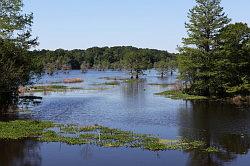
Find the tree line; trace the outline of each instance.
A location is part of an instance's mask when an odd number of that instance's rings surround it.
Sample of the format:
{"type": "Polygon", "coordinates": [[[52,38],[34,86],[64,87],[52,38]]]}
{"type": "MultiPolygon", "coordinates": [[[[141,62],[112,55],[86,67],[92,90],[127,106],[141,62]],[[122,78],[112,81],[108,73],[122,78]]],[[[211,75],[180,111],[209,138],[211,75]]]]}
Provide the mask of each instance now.
{"type": "MultiPolygon", "coordinates": [[[[95,47],[84,50],[79,49],[71,50],[58,49],[53,51],[49,50],[38,50],[30,51],[29,57],[37,67],[35,67],[41,71],[46,72],[50,74],[58,70],[64,70],[73,69],[80,70],[85,73],[88,69],[105,70],[109,69],[120,70],[124,69],[130,71],[131,75],[135,75],[136,79],[143,70],[154,68],[153,67],[160,61],[165,64],[166,61],[175,59],[175,55],[165,51],[153,49],[146,49],[138,48],[130,46],[118,46],[114,47],[95,47]]],[[[166,66],[164,67],[157,64],[157,68],[166,68],[166,66]]]]}

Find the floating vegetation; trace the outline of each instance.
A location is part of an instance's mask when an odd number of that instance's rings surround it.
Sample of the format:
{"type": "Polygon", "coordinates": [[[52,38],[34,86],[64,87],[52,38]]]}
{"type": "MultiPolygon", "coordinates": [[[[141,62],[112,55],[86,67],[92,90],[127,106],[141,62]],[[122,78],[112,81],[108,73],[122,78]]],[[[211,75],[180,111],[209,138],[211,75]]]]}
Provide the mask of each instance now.
{"type": "Polygon", "coordinates": [[[109,85],[113,86],[120,85],[120,82],[118,81],[114,81],[110,82],[105,82],[104,85],[109,85]]]}
{"type": "Polygon", "coordinates": [[[88,91],[86,90],[91,91],[100,91],[107,90],[110,88],[102,87],[92,87],[94,88],[90,87],[92,88],[85,88],[81,89],[84,90],[88,91]]]}
{"type": "Polygon", "coordinates": [[[123,81],[125,82],[123,83],[137,83],[144,82],[146,80],[144,79],[127,79],[123,81]]]}
{"type": "Polygon", "coordinates": [[[107,82],[101,83],[91,84],[97,86],[103,86],[101,85],[108,86],[113,86],[120,85],[120,82],[118,81],[110,81],[112,82],[107,82]]]}
{"type": "Polygon", "coordinates": [[[146,85],[154,86],[158,86],[167,87],[171,85],[172,84],[167,84],[153,83],[149,83],[146,85]]]}
{"type": "Polygon", "coordinates": [[[117,77],[101,77],[98,79],[102,79],[114,81],[120,81],[127,80],[127,78],[117,77]]]}
{"type": "Polygon", "coordinates": [[[98,146],[107,147],[122,147],[139,148],[152,151],[179,150],[187,150],[189,151],[194,150],[198,150],[202,152],[211,153],[216,153],[220,151],[214,147],[207,147],[204,142],[200,141],[191,141],[186,139],[174,140],[161,139],[150,135],[133,133],[133,132],[110,128],[98,125],[88,126],[66,125],[59,124],[55,124],[51,122],[36,121],[26,120],[18,120],[16,121],[4,122],[0,122],[0,139],[17,140],[15,139],[31,138],[43,142],[60,142],[72,145],[93,144],[98,146]]]}
{"type": "Polygon", "coordinates": [[[10,139],[14,140],[18,139],[27,138],[37,137],[43,133],[45,129],[51,128],[55,126],[54,125],[52,122],[40,121],[22,120],[16,120],[18,121],[0,122],[0,139],[10,139]]]}
{"type": "Polygon", "coordinates": [[[168,97],[172,99],[177,99],[192,100],[204,100],[208,98],[204,96],[202,96],[190,95],[182,92],[178,90],[171,90],[169,91],[165,91],[160,93],[156,93],[156,95],[162,95],[168,97]]]}
{"type": "Polygon", "coordinates": [[[70,90],[81,90],[84,88],[78,87],[70,87],[62,85],[49,85],[45,86],[34,86],[31,88],[30,89],[31,92],[62,92],[70,90]]]}
{"type": "Polygon", "coordinates": [[[64,82],[62,81],[52,81],[54,82],[50,82],[50,84],[62,84],[64,82]]]}

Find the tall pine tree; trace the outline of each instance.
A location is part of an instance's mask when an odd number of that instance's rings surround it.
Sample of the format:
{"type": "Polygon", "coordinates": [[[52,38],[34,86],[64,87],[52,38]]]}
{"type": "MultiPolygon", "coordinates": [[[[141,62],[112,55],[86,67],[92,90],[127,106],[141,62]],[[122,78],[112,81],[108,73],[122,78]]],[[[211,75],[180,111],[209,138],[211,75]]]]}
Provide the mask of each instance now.
{"type": "Polygon", "coordinates": [[[183,41],[184,46],[180,50],[181,55],[179,58],[179,67],[182,78],[191,84],[190,85],[189,92],[195,94],[209,96],[216,93],[217,89],[215,80],[214,80],[216,73],[213,71],[214,67],[213,63],[216,58],[215,50],[217,45],[217,37],[221,29],[223,28],[231,21],[223,11],[223,9],[220,5],[221,0],[196,0],[196,5],[190,10],[188,14],[189,22],[185,24],[188,34],[187,38],[184,38],[183,41]]]}

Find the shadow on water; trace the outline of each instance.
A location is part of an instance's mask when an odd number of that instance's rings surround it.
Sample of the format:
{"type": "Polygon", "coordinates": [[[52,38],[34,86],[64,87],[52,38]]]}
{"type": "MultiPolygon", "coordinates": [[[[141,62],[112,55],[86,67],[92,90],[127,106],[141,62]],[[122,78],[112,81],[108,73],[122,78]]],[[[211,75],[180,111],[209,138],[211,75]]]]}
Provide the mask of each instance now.
{"type": "Polygon", "coordinates": [[[4,141],[0,140],[0,165],[3,166],[40,166],[41,164],[42,159],[40,155],[40,148],[39,143],[28,140],[10,141],[4,141]]]}
{"type": "MultiPolygon", "coordinates": [[[[187,102],[186,107],[180,108],[180,114],[179,119],[181,126],[179,130],[180,135],[183,137],[195,140],[202,140],[206,143],[208,147],[211,146],[217,147],[222,150],[220,153],[215,154],[211,154],[201,153],[196,151],[192,152],[189,152],[189,156],[188,165],[196,166],[201,165],[215,166],[219,165],[223,165],[228,162],[236,161],[239,156],[246,155],[248,154],[250,147],[250,112],[249,108],[245,109],[240,109],[228,104],[224,103],[219,104],[214,102],[187,102]]],[[[242,163],[237,163],[237,165],[242,165],[242,163]]]]}
{"type": "Polygon", "coordinates": [[[16,104],[8,105],[6,108],[6,105],[2,105],[1,101],[0,104],[0,121],[7,121],[21,119],[30,119],[31,117],[29,113],[28,115],[29,109],[30,109],[40,105],[42,102],[42,97],[34,96],[21,96],[20,95],[19,100],[16,104]]]}

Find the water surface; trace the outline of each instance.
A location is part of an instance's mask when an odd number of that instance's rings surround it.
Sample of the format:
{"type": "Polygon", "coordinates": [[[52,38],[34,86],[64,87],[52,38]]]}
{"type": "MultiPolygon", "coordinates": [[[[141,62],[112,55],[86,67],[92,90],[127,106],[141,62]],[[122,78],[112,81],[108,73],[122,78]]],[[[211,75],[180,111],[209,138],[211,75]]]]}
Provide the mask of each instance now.
{"type": "Polygon", "coordinates": [[[48,120],[60,123],[71,123],[83,125],[89,125],[98,124],[114,128],[133,131],[138,133],[153,134],[162,138],[175,139],[182,137],[198,140],[202,140],[206,142],[208,146],[216,146],[224,150],[218,154],[205,154],[198,152],[184,152],[178,151],[154,152],[144,151],[139,149],[119,148],[102,148],[91,145],[77,146],[73,146],[57,143],[40,143],[29,140],[5,142],[0,141],[0,165],[8,166],[17,165],[36,165],[40,166],[45,165],[89,165],[93,166],[100,165],[108,165],[112,166],[121,165],[180,165],[238,165],[242,166],[250,164],[250,157],[248,151],[250,147],[250,108],[238,108],[226,103],[206,102],[195,102],[169,99],[164,97],[155,95],[155,93],[167,90],[168,86],[154,85],[151,84],[173,84],[176,80],[176,72],[173,76],[169,75],[164,79],[158,78],[155,71],[148,71],[143,77],[143,81],[139,82],[122,83],[118,86],[111,86],[101,85],[102,83],[110,81],[102,77],[119,78],[128,78],[127,72],[115,71],[91,71],[85,74],[80,73],[80,71],[70,71],[70,74],[59,73],[53,76],[44,76],[37,84],[47,84],[61,81],[65,78],[82,78],[85,82],[76,84],[71,84],[68,86],[85,88],[85,90],[67,92],[45,93],[39,93],[35,94],[43,97],[42,103],[38,106],[32,108],[30,113],[21,114],[19,117],[28,117],[33,119],[48,120]]]}

